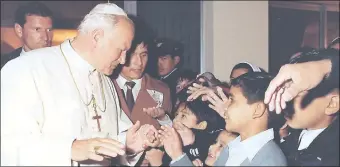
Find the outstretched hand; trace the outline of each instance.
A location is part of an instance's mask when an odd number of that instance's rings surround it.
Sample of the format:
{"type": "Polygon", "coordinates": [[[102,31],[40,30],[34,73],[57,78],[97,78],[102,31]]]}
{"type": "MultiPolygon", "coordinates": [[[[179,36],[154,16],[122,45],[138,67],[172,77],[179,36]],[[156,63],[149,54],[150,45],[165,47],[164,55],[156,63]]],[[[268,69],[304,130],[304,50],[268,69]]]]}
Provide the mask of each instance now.
{"type": "Polygon", "coordinates": [[[183,146],[185,146],[193,144],[195,140],[195,136],[193,132],[190,128],[186,127],[185,125],[178,121],[174,121],[173,124],[173,126],[180,136],[183,143],[183,146]]]}
{"type": "Polygon", "coordinates": [[[127,151],[130,153],[138,153],[143,151],[148,147],[153,145],[153,142],[156,138],[158,134],[158,133],[155,127],[151,125],[147,124],[141,126],[140,123],[140,121],[138,121],[128,130],[126,138],[126,143],[127,151]]]}
{"type": "Polygon", "coordinates": [[[143,112],[147,113],[147,114],[153,118],[160,120],[164,120],[165,118],[165,114],[166,114],[164,109],[160,107],[152,107],[150,108],[143,108],[143,112]]]}
{"type": "Polygon", "coordinates": [[[171,126],[165,125],[167,126],[161,126],[161,129],[163,130],[159,130],[159,137],[162,142],[163,142],[164,148],[167,153],[172,159],[172,160],[176,159],[182,155],[183,155],[183,153],[182,146],[183,148],[182,142],[179,135],[174,128],[169,127],[171,126]]]}

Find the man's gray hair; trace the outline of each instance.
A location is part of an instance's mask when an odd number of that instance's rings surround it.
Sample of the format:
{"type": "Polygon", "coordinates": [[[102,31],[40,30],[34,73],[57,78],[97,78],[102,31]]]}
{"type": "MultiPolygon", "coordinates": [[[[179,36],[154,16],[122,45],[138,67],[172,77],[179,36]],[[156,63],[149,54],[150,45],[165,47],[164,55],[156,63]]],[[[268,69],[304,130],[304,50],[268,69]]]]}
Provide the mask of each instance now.
{"type": "Polygon", "coordinates": [[[84,18],[80,24],[78,28],[79,33],[81,33],[85,34],[94,30],[98,28],[107,29],[113,29],[115,25],[117,22],[117,16],[122,16],[128,18],[126,12],[125,14],[124,10],[119,7],[115,4],[111,3],[103,3],[95,6],[84,18]]]}

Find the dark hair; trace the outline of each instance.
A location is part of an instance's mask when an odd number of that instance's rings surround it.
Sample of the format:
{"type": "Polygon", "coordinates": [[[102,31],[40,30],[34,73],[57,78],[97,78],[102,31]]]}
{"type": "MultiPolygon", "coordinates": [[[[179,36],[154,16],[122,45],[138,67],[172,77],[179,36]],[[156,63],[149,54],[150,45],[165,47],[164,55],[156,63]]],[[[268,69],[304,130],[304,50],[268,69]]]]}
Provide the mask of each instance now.
{"type": "Polygon", "coordinates": [[[252,73],[247,73],[231,81],[231,86],[236,86],[241,88],[242,90],[243,95],[247,100],[248,104],[252,104],[256,102],[263,101],[265,92],[270,82],[273,77],[268,74],[269,73],[263,72],[254,72],[252,73]]]}
{"type": "Polygon", "coordinates": [[[32,2],[19,6],[19,7],[16,11],[15,15],[15,19],[14,22],[18,24],[22,27],[23,27],[27,20],[26,21],[26,16],[35,15],[45,17],[50,17],[53,21],[53,15],[51,11],[47,6],[40,2],[32,2]]]}
{"type": "Polygon", "coordinates": [[[182,102],[184,103],[186,108],[187,108],[197,117],[198,121],[197,123],[204,121],[208,122],[207,123],[207,126],[205,130],[204,131],[212,133],[214,132],[225,128],[225,120],[215,111],[208,106],[209,104],[208,102],[202,101],[199,98],[193,101],[182,102]]]}
{"type": "Polygon", "coordinates": [[[180,71],[177,81],[178,82],[182,80],[185,80],[186,79],[190,81],[194,80],[198,74],[198,73],[191,70],[185,69],[184,69],[180,71]]]}
{"type": "MultiPolygon", "coordinates": [[[[324,96],[333,91],[339,91],[339,78],[337,77],[332,78],[334,79],[324,79],[319,85],[312,89],[308,91],[308,93],[304,98],[302,101],[301,107],[303,108],[307,106],[316,98],[324,96]]],[[[317,51],[316,50],[309,52],[303,53],[299,56],[295,58],[290,61],[290,64],[301,63],[313,61],[325,60],[330,58],[331,57],[338,57],[339,55],[339,51],[335,49],[331,48],[329,49],[324,49],[317,51]]],[[[294,113],[293,105],[293,101],[291,101],[287,103],[287,107],[284,111],[285,116],[289,118],[291,118],[294,113]]]]}
{"type": "MultiPolygon", "coordinates": [[[[246,68],[248,72],[246,73],[251,72],[257,72],[255,71],[254,71],[250,64],[246,63],[239,63],[235,65],[232,69],[231,73],[230,74],[230,78],[234,70],[244,68],[245,70],[246,68]]],[[[262,68],[259,67],[259,69],[263,72],[265,71],[262,71],[262,68]]]]}
{"type": "Polygon", "coordinates": [[[135,51],[138,45],[142,43],[147,47],[148,51],[149,51],[152,44],[153,44],[154,34],[155,36],[154,32],[146,23],[141,17],[133,16],[134,15],[129,15],[129,18],[133,21],[135,29],[134,39],[133,40],[131,44],[131,48],[127,51],[127,61],[124,66],[128,66],[132,55],[135,51]]]}
{"type": "Polygon", "coordinates": [[[175,58],[177,55],[180,59],[180,60],[176,67],[181,67],[183,63],[184,45],[183,43],[174,39],[168,38],[157,38],[154,40],[155,46],[155,53],[154,53],[156,57],[160,57],[164,56],[169,55],[172,57],[170,58],[175,58]]]}
{"type": "MultiPolygon", "coordinates": [[[[247,104],[252,104],[258,102],[263,102],[264,100],[265,93],[268,87],[270,82],[273,78],[272,76],[265,72],[250,72],[252,73],[247,73],[231,81],[231,86],[233,86],[240,87],[243,95],[247,100],[247,104]]],[[[284,122],[284,118],[282,114],[277,114],[274,112],[268,112],[268,126],[271,128],[277,129],[283,126],[284,122]]]]}
{"type": "Polygon", "coordinates": [[[236,64],[232,69],[232,72],[237,69],[239,69],[243,68],[248,70],[249,71],[253,71],[252,67],[248,64],[246,63],[240,63],[236,64]]]}

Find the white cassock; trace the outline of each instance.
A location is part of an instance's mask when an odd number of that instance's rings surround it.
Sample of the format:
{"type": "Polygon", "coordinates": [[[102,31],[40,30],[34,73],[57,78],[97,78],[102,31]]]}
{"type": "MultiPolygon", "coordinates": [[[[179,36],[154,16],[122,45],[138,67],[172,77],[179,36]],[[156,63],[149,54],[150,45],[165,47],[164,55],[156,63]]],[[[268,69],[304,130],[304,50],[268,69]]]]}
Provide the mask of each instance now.
{"type": "MultiPolygon", "coordinates": [[[[85,139],[97,137],[111,138],[119,141],[125,143],[127,129],[131,127],[132,123],[121,109],[116,91],[110,79],[106,76],[98,72],[75,52],[68,39],[60,45],[31,51],[7,63],[1,71],[1,165],[28,165],[32,166],[39,165],[68,166],[77,164],[71,161],[71,148],[72,142],[76,139],[85,139]],[[93,106],[93,100],[90,104],[92,94],[96,101],[96,110],[99,118],[100,132],[97,120],[92,117],[96,116],[93,106]]],[[[138,160],[141,154],[134,157],[120,157],[122,165],[134,165],[138,160]]],[[[87,165],[98,165],[98,162],[92,162],[87,165]]],[[[107,160],[99,165],[109,165],[107,160]]]]}

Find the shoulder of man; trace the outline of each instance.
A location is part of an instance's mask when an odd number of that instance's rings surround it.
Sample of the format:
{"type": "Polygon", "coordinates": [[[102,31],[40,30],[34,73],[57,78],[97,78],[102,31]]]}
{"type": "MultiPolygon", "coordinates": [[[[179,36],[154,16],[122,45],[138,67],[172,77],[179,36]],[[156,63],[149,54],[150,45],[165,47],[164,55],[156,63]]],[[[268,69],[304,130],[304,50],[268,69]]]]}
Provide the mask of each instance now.
{"type": "Polygon", "coordinates": [[[145,76],[147,80],[148,87],[152,87],[154,89],[163,93],[167,92],[171,91],[170,90],[167,84],[159,80],[154,78],[147,74],[145,74],[145,76]]]}
{"type": "Polygon", "coordinates": [[[49,62],[52,66],[56,62],[52,59],[51,58],[57,55],[59,55],[56,49],[56,47],[45,47],[47,48],[43,48],[34,50],[27,52],[16,58],[12,59],[5,64],[9,64],[7,65],[4,64],[4,66],[1,70],[7,66],[11,66],[8,68],[13,68],[28,67],[31,69],[39,68],[39,64],[45,64],[44,68],[45,67],[50,67],[49,64],[49,62]],[[45,62],[43,63],[38,63],[40,62],[45,62]]]}
{"type": "Polygon", "coordinates": [[[253,159],[251,163],[253,165],[257,165],[261,166],[265,165],[276,166],[286,166],[287,164],[286,156],[284,154],[278,145],[276,144],[274,140],[271,140],[263,146],[258,152],[253,159]]]}
{"type": "Polygon", "coordinates": [[[19,57],[22,50],[22,47],[18,48],[11,52],[3,55],[1,57],[1,68],[8,62],[11,60],[16,58],[19,57]]]}

